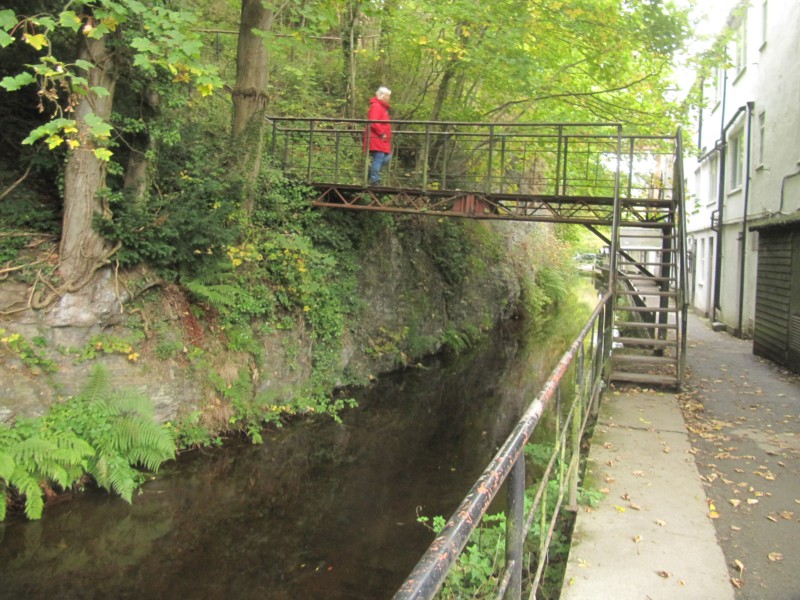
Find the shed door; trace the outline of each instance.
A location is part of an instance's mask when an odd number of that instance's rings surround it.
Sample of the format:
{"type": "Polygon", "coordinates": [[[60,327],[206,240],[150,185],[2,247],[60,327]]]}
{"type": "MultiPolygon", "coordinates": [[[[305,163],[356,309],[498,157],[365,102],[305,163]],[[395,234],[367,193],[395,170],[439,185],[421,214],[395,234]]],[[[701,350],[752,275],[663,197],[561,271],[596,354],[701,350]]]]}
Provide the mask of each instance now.
{"type": "MultiPolygon", "coordinates": [[[[768,358],[782,365],[789,366],[788,352],[793,301],[791,283],[793,272],[792,263],[793,245],[791,232],[782,228],[761,231],[759,237],[758,269],[757,274],[755,320],[753,351],[757,355],[768,358]]],[[[795,314],[800,316],[800,306],[795,314]]]]}
{"type": "Polygon", "coordinates": [[[787,366],[795,372],[800,373],[800,232],[794,230],[792,238],[792,259],[790,307],[790,311],[788,361],[787,366]]]}

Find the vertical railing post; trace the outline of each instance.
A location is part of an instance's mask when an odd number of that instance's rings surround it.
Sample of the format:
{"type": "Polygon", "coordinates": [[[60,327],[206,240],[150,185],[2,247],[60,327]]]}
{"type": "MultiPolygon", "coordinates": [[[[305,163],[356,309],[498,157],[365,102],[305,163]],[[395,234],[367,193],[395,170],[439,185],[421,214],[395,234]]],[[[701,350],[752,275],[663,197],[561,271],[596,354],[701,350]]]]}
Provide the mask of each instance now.
{"type": "Polygon", "coordinates": [[[422,190],[426,192],[428,187],[429,167],[430,145],[431,138],[430,135],[430,124],[425,124],[425,132],[423,154],[423,173],[422,190]]]}
{"type": "Polygon", "coordinates": [[[577,379],[576,390],[576,397],[573,403],[573,411],[571,423],[571,449],[570,472],[568,508],[576,512],[579,506],[577,501],[579,481],[581,430],[583,420],[585,388],[584,383],[584,347],[582,343],[577,356],[576,375],[577,379]]]}
{"type": "Polygon", "coordinates": [[[627,198],[632,198],[633,172],[634,166],[634,156],[635,144],[634,139],[632,136],[629,141],[628,161],[629,163],[628,175],[627,194],[627,198]]]}
{"type": "MultiPolygon", "coordinates": [[[[559,125],[557,131],[558,131],[557,142],[557,155],[556,159],[555,182],[555,187],[554,194],[559,196],[561,189],[561,181],[560,181],[562,157],[562,146],[563,126],[559,125]]],[[[565,162],[566,157],[563,157],[565,162]]]]}
{"type": "Polygon", "coordinates": [[[443,135],[442,148],[441,158],[442,162],[441,171],[441,176],[440,189],[447,189],[447,185],[446,181],[447,177],[447,165],[448,161],[447,154],[447,149],[448,133],[445,131],[443,135]]]}
{"type": "Polygon", "coordinates": [[[364,160],[362,176],[362,185],[366,187],[369,181],[369,169],[371,160],[370,147],[371,129],[369,121],[366,121],[363,137],[364,135],[364,153],[363,151],[364,160]]]}
{"type": "Polygon", "coordinates": [[[312,181],[311,175],[312,171],[312,163],[313,159],[312,155],[313,151],[313,141],[315,129],[315,120],[311,119],[310,122],[308,144],[308,151],[307,172],[306,181],[307,183],[312,181]]]}
{"type": "Polygon", "coordinates": [[[562,194],[566,196],[568,192],[567,193],[568,183],[567,185],[568,177],[568,164],[569,142],[569,137],[568,135],[563,138],[564,150],[564,160],[562,166],[563,173],[562,174],[562,194]]]}
{"type": "Polygon", "coordinates": [[[493,165],[493,156],[494,134],[494,125],[489,125],[489,146],[488,150],[487,171],[487,177],[486,184],[483,191],[488,193],[491,192],[492,173],[493,165]]]}
{"type": "Polygon", "coordinates": [[[334,166],[333,183],[339,183],[340,154],[341,138],[341,132],[337,129],[335,133],[335,151],[334,166]]]}
{"type": "Polygon", "coordinates": [[[525,456],[523,450],[520,454],[509,473],[507,480],[508,497],[507,504],[506,553],[506,567],[511,574],[504,598],[506,600],[517,600],[521,599],[524,518],[525,468],[525,456]]]}
{"type": "MultiPolygon", "coordinates": [[[[276,157],[275,155],[276,151],[277,135],[277,127],[278,125],[277,120],[273,119],[272,122],[272,133],[271,150],[272,160],[274,161],[276,157]]],[[[282,161],[280,165],[283,169],[285,161],[282,161]]]]}

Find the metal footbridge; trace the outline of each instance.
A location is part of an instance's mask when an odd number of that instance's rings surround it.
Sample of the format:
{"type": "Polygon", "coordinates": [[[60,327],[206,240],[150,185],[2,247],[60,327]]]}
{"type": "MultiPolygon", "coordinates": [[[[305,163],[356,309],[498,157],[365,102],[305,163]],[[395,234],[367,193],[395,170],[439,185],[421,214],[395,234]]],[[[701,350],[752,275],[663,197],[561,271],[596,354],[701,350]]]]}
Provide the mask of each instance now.
{"type": "Polygon", "coordinates": [[[266,143],[273,165],[289,178],[313,188],[315,207],[482,219],[580,224],[602,239],[609,249],[606,271],[611,298],[615,340],[609,349],[608,379],[679,388],[683,382],[686,332],[687,271],[681,135],[628,135],[621,124],[573,123],[479,123],[419,121],[393,121],[393,156],[378,186],[368,186],[369,154],[363,151],[363,133],[369,121],[356,119],[270,117],[266,143]]]}

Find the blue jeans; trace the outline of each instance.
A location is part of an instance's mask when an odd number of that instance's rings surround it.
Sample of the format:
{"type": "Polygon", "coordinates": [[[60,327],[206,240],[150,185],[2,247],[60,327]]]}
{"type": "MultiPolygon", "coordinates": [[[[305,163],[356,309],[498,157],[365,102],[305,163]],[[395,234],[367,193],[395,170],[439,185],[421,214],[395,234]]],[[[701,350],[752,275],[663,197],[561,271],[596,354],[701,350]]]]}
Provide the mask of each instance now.
{"type": "Polygon", "coordinates": [[[378,151],[370,151],[371,160],[369,170],[369,183],[373,185],[380,183],[380,171],[389,161],[392,154],[378,151]]]}

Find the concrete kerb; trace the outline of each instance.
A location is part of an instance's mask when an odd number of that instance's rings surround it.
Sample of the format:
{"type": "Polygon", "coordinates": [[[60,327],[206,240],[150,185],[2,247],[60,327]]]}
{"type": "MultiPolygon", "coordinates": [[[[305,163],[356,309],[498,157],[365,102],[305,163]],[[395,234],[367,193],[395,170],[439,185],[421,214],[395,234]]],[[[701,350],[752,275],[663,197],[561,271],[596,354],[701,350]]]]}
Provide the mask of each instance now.
{"type": "Polygon", "coordinates": [[[725,559],[709,517],[710,511],[690,446],[688,435],[676,395],[630,389],[607,391],[602,401],[589,454],[585,480],[605,492],[605,497],[595,509],[581,509],[578,514],[561,596],[562,600],[603,599],[683,599],[712,598],[722,600],[734,598],[725,559]]]}

